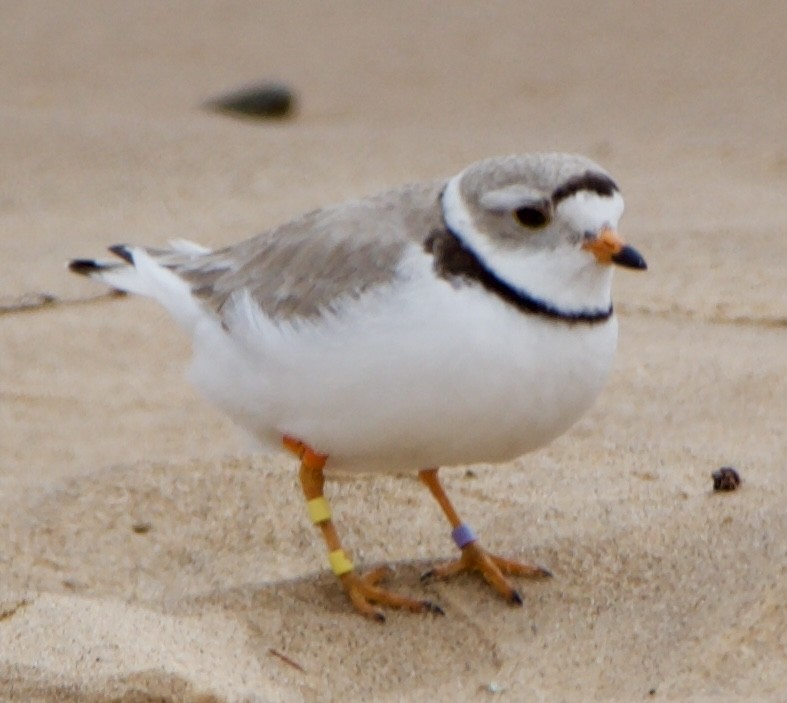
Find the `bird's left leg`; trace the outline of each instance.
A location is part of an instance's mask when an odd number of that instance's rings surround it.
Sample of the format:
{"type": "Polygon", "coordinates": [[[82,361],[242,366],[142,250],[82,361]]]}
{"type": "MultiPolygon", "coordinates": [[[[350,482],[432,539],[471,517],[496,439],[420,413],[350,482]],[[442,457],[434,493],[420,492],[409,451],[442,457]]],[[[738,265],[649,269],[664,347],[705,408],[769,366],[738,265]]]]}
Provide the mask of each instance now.
{"type": "Polygon", "coordinates": [[[477,537],[473,531],[459,516],[439,481],[436,468],[419,471],[419,478],[428,488],[441,507],[452,527],[452,537],[462,553],[459,559],[434,568],[423,575],[423,578],[433,578],[443,579],[463,572],[476,571],[505,598],[514,604],[522,604],[521,596],[505,577],[510,576],[520,576],[530,578],[539,578],[550,577],[551,573],[542,567],[519,562],[489,553],[479,545],[477,537]]]}

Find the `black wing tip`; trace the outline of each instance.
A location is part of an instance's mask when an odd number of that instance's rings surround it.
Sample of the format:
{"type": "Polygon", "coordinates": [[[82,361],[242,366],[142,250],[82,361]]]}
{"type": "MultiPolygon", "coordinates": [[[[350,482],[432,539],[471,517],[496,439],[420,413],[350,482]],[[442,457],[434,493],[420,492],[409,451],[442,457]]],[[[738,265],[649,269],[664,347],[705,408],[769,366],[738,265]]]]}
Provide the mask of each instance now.
{"type": "Polygon", "coordinates": [[[129,246],[124,244],[119,244],[108,247],[108,250],[114,254],[128,263],[134,265],[133,257],[129,246]]]}
{"type": "Polygon", "coordinates": [[[104,268],[106,268],[96,261],[91,259],[74,259],[69,262],[68,265],[69,270],[74,273],[88,276],[104,268]]]}

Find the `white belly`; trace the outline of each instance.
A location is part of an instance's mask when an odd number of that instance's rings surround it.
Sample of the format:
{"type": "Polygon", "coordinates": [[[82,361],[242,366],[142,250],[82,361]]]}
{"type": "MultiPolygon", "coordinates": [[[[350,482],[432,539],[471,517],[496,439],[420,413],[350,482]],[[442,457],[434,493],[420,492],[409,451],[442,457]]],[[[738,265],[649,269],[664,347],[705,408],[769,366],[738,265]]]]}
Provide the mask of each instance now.
{"type": "Polygon", "coordinates": [[[364,471],[416,470],[434,466],[506,461],[546,444],[569,428],[595,401],[608,375],[618,337],[616,320],[594,325],[555,322],[518,311],[478,287],[453,288],[430,277],[418,284],[379,291],[362,303],[349,303],[340,314],[317,323],[300,321],[297,326],[275,324],[258,314],[244,346],[220,340],[215,330],[196,336],[192,378],[206,395],[264,443],[278,445],[283,434],[294,436],[330,458],[327,468],[364,471]]]}

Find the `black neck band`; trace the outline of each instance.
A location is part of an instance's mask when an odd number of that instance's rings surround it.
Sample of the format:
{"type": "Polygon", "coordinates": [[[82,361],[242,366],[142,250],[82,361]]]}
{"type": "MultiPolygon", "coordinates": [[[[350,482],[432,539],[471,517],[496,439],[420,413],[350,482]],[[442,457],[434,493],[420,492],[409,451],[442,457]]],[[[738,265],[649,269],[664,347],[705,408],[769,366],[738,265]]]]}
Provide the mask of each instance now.
{"type": "Polygon", "coordinates": [[[433,231],[425,242],[425,250],[433,255],[435,271],[444,278],[454,278],[459,277],[480,284],[487,290],[524,313],[539,315],[554,320],[567,323],[598,324],[609,320],[613,314],[612,304],[604,310],[569,312],[557,308],[542,300],[515,288],[500,278],[486,266],[476,254],[463,243],[458,235],[444,221],[444,228],[433,231]]]}

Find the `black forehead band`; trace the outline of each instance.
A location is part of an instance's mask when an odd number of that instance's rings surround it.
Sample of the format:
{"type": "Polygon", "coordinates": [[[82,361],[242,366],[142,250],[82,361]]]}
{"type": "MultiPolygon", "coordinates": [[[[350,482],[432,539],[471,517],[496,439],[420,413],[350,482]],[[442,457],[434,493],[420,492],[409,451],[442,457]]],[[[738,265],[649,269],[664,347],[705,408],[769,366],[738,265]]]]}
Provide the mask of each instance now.
{"type": "Polygon", "coordinates": [[[581,191],[589,191],[605,197],[609,197],[618,192],[618,188],[614,181],[604,174],[592,171],[588,171],[583,174],[573,177],[558,187],[552,194],[552,200],[554,207],[561,201],[581,191]]]}

